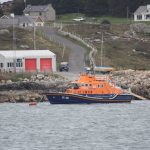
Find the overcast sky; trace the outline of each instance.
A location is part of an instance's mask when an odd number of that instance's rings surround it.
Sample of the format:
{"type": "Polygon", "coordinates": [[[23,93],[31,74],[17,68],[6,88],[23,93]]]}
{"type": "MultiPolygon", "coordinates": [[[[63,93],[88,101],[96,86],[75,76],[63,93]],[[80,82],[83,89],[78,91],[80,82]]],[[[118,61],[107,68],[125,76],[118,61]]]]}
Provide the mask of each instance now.
{"type": "MultiPolygon", "coordinates": [[[[8,1],[10,0],[7,0],[0,0],[0,4],[1,3],[8,1]]],[[[13,1],[11,0],[9,1],[13,1]]]]}

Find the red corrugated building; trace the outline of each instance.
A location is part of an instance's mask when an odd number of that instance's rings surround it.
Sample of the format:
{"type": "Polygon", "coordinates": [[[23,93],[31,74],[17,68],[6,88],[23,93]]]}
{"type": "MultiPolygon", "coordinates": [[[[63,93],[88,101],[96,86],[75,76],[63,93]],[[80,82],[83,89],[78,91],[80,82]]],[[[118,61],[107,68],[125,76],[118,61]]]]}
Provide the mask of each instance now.
{"type": "Polygon", "coordinates": [[[14,72],[12,71],[21,72],[55,72],[56,70],[56,55],[52,52],[49,50],[20,50],[14,51],[10,50],[6,50],[4,51],[0,51],[0,70],[3,71],[8,71],[14,72]]]}

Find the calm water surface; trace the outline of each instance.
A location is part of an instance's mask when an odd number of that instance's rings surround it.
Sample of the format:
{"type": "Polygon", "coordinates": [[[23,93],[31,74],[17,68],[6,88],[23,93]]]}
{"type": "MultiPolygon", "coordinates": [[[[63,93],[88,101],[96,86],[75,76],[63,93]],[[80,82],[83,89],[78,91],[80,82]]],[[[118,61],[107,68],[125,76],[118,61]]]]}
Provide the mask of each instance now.
{"type": "Polygon", "coordinates": [[[103,104],[81,105],[51,105],[48,103],[41,103],[36,106],[30,106],[27,104],[0,104],[0,150],[150,150],[150,101],[135,101],[130,104],[103,104]]]}

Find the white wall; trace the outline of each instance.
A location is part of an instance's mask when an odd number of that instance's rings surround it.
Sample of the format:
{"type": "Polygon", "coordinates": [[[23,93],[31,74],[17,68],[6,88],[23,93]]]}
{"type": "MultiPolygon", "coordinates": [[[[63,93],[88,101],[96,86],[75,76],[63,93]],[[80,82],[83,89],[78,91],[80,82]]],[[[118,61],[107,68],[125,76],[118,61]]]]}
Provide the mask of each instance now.
{"type": "MultiPolygon", "coordinates": [[[[12,58],[4,58],[1,54],[0,57],[0,63],[3,63],[3,68],[0,68],[1,71],[14,72],[14,67],[9,67],[8,69],[7,64],[8,63],[14,63],[14,59],[12,58]]],[[[37,71],[40,72],[40,58],[51,58],[52,60],[52,71],[55,72],[56,72],[56,56],[55,55],[52,57],[39,57],[41,56],[37,57],[33,57],[32,58],[36,58],[37,67],[37,71]]],[[[16,72],[25,72],[25,59],[27,58],[31,58],[32,57],[26,57],[26,58],[22,58],[22,62],[23,66],[21,67],[16,67],[16,72]]],[[[16,60],[18,59],[17,57],[16,60]]]]}
{"type": "Polygon", "coordinates": [[[146,14],[141,14],[142,15],[142,19],[141,20],[137,20],[137,16],[140,15],[140,14],[134,14],[134,21],[140,21],[138,22],[143,21],[150,21],[150,19],[146,19],[146,15],[150,15],[150,13],[144,13],[146,14]]]}

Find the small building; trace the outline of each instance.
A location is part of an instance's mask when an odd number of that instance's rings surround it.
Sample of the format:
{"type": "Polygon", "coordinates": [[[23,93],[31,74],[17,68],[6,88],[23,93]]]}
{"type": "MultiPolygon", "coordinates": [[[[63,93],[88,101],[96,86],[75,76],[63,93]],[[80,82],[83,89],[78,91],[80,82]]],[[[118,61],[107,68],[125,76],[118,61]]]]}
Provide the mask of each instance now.
{"type": "Polygon", "coordinates": [[[33,22],[32,18],[31,18],[27,16],[16,16],[14,17],[18,19],[18,26],[22,28],[31,27],[33,27],[34,22],[33,22]]]}
{"type": "Polygon", "coordinates": [[[30,16],[39,16],[45,21],[55,21],[56,17],[56,13],[54,9],[51,4],[47,4],[49,5],[37,5],[39,6],[27,5],[27,6],[24,10],[23,12],[25,16],[27,14],[30,16]]]}
{"type": "Polygon", "coordinates": [[[27,16],[29,15],[25,16],[14,16],[14,18],[10,17],[12,16],[7,16],[5,15],[1,17],[0,20],[0,27],[10,27],[14,25],[14,26],[24,28],[28,27],[41,26],[43,27],[44,26],[44,22],[42,18],[39,16],[27,16]]]}
{"type": "Polygon", "coordinates": [[[3,72],[15,72],[13,71],[20,72],[55,72],[56,70],[56,55],[52,52],[48,50],[15,50],[17,51],[10,50],[6,50],[4,51],[0,51],[0,71],[3,72]],[[17,65],[14,65],[15,64],[17,65]]]}
{"type": "Polygon", "coordinates": [[[42,18],[39,16],[19,16],[18,19],[18,23],[19,27],[24,27],[22,28],[30,27],[39,26],[43,27],[44,26],[44,22],[42,18]]]}
{"type": "Polygon", "coordinates": [[[39,26],[43,27],[44,26],[44,22],[42,18],[39,16],[29,16],[31,17],[33,21],[35,26],[39,26]]]}
{"type": "Polygon", "coordinates": [[[150,4],[145,6],[140,6],[134,13],[134,21],[150,21],[150,4]]]}

